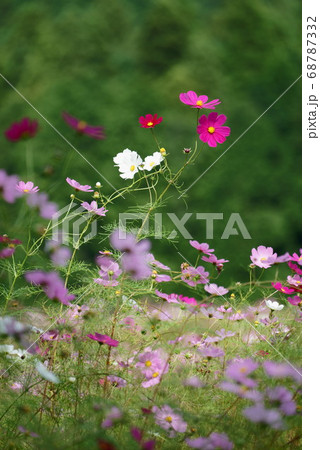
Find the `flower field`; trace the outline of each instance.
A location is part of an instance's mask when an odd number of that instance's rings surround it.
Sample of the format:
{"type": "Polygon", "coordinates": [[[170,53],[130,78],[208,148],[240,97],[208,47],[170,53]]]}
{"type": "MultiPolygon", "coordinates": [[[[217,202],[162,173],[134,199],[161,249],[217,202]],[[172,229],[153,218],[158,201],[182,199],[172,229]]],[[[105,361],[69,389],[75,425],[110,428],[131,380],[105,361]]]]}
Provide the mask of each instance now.
{"type": "MultiPolygon", "coordinates": [[[[172,191],[184,196],[181,175],[187,173],[191,180],[193,167],[201,159],[218,157],[232,131],[226,115],[211,110],[223,108],[223,102],[189,91],[180,95],[180,103],[194,128],[194,141],[184,151],[184,163],[176,169],[158,134],[165,125],[165,118],[149,113],[137,119],[137,126],[150,135],[150,147],[145,157],[128,148],[114,154],[110,170],[118,173],[122,188],[114,190],[106,178],[93,184],[89,179],[74,180],[71,172],[65,181],[70,193],[65,205],[55,204],[54,189],[47,193],[43,190],[32,167],[30,147],[41,131],[36,120],[26,117],[14,123],[3,132],[11,146],[29,144],[26,157],[29,179],[20,180],[20,175],[0,169],[0,200],[3,217],[12,222],[0,237],[1,290],[0,319],[0,449],[146,449],[273,449],[301,447],[301,331],[302,309],[302,251],[280,254],[265,241],[238,263],[246,268],[246,277],[224,286],[222,280],[230,262],[225,255],[216,255],[212,238],[201,242],[189,238],[193,257],[190,261],[179,250],[179,243],[175,243],[166,261],[159,261],[155,247],[171,241],[165,230],[158,239],[157,219],[172,191]],[[125,222],[115,219],[115,214],[126,213],[131,206],[138,215],[125,222]],[[89,251],[93,242],[98,243],[100,250],[97,254],[89,251]],[[20,210],[16,218],[9,214],[13,206],[20,210]]],[[[107,135],[103,126],[94,126],[63,111],[63,119],[76,135],[103,141],[107,135]]]]}

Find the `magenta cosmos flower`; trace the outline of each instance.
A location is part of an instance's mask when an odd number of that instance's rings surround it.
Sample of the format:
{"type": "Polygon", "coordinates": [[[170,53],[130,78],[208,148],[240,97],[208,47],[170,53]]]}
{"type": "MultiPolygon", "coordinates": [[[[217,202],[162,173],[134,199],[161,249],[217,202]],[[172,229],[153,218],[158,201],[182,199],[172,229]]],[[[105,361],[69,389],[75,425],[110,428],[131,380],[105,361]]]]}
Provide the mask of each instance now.
{"type": "Polygon", "coordinates": [[[218,143],[221,144],[226,140],[226,137],[230,135],[230,128],[226,126],[222,126],[228,118],[224,115],[219,115],[215,112],[211,112],[208,116],[202,115],[199,120],[199,124],[197,130],[200,140],[206,143],[211,147],[216,147],[218,143]]]}
{"type": "Polygon", "coordinates": [[[274,250],[270,247],[267,247],[260,245],[257,249],[253,248],[252,251],[250,258],[252,262],[254,265],[265,269],[269,268],[276,262],[277,258],[277,254],[272,251],[274,250]]]}
{"type": "Polygon", "coordinates": [[[17,141],[34,137],[36,135],[38,128],[38,122],[25,117],[19,122],[15,122],[5,131],[5,135],[7,139],[13,142],[17,142],[17,141]]]}
{"type": "Polygon", "coordinates": [[[209,279],[208,280],[209,274],[209,273],[205,271],[204,267],[203,266],[199,266],[196,268],[191,266],[187,266],[189,267],[183,269],[181,272],[181,280],[188,284],[189,286],[193,287],[197,285],[198,284],[204,284],[208,283],[209,279]]]}
{"type": "Polygon", "coordinates": [[[211,100],[213,101],[208,102],[208,98],[206,95],[202,95],[198,96],[194,91],[189,91],[186,93],[181,93],[179,96],[181,102],[185,104],[189,105],[194,108],[202,109],[206,108],[207,109],[215,109],[215,106],[221,103],[219,99],[211,100]]]}
{"type": "Polygon", "coordinates": [[[87,202],[85,202],[81,203],[81,206],[85,209],[91,213],[101,216],[105,216],[105,215],[108,210],[107,210],[103,207],[98,208],[97,202],[96,201],[92,201],[90,204],[87,202]]]}
{"type": "Polygon", "coordinates": [[[96,332],[93,336],[93,334],[88,334],[87,337],[98,342],[100,345],[104,344],[108,345],[112,347],[116,347],[119,345],[119,341],[113,339],[107,335],[104,335],[96,332]]]}
{"type": "Polygon", "coordinates": [[[157,114],[151,115],[153,114],[146,114],[145,116],[141,116],[139,119],[139,121],[141,125],[141,127],[146,128],[153,128],[158,124],[162,122],[163,118],[161,117],[157,117],[157,114]]]}
{"type": "Polygon", "coordinates": [[[87,124],[87,122],[78,119],[72,116],[65,112],[64,113],[63,111],[62,116],[65,121],[71,128],[75,129],[78,133],[82,135],[85,134],[95,139],[105,139],[104,127],[100,126],[92,126],[87,124]]]}
{"type": "Polygon", "coordinates": [[[214,252],[214,249],[210,249],[208,244],[206,243],[199,243],[198,241],[194,240],[190,240],[189,243],[190,245],[199,251],[199,252],[204,254],[209,255],[214,252]]]}
{"type": "Polygon", "coordinates": [[[77,191],[89,192],[93,192],[93,190],[90,185],[81,185],[80,183],[73,179],[70,179],[68,176],[66,179],[67,183],[71,186],[77,191]]]}
{"type": "Polygon", "coordinates": [[[287,294],[291,294],[296,291],[295,290],[295,289],[287,287],[283,285],[279,282],[272,282],[271,285],[277,290],[282,293],[287,294]]]}
{"type": "Polygon", "coordinates": [[[39,190],[38,186],[34,186],[34,183],[30,181],[27,181],[26,183],[22,181],[18,181],[20,182],[16,185],[16,190],[25,194],[30,194],[38,192],[39,190]]]}

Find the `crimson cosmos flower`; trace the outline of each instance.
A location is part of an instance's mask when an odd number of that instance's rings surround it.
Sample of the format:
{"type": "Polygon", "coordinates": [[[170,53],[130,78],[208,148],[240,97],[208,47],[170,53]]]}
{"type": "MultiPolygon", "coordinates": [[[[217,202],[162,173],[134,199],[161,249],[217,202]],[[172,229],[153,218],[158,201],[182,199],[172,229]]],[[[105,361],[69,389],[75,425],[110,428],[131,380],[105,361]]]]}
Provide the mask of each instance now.
{"type": "Polygon", "coordinates": [[[19,122],[12,123],[10,127],[5,131],[5,135],[8,140],[13,142],[17,142],[17,141],[34,137],[36,135],[38,128],[38,123],[36,120],[32,120],[26,117],[19,122]]]}
{"type": "Polygon", "coordinates": [[[151,115],[153,114],[146,114],[145,116],[141,116],[139,119],[139,121],[141,125],[141,127],[146,128],[153,128],[158,124],[162,122],[163,118],[161,117],[157,117],[157,114],[151,115]]]}

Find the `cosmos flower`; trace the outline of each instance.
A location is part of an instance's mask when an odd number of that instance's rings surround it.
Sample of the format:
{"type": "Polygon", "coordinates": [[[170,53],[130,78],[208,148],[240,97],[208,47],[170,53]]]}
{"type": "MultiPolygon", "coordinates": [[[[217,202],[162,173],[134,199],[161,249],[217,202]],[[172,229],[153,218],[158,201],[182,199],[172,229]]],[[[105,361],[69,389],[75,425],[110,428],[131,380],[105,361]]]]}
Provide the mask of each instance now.
{"type": "Polygon", "coordinates": [[[19,122],[15,122],[5,131],[5,135],[8,140],[14,142],[34,137],[36,135],[38,128],[38,123],[36,120],[32,120],[26,117],[19,122]]]}
{"type": "Polygon", "coordinates": [[[183,381],[183,385],[186,386],[196,388],[201,388],[205,386],[205,385],[198,376],[190,376],[192,377],[187,378],[183,381]]]}
{"type": "Polygon", "coordinates": [[[170,267],[167,266],[163,264],[155,259],[153,254],[151,253],[150,252],[147,256],[147,260],[150,265],[153,266],[154,266],[160,269],[167,270],[171,270],[170,267]]]}
{"type": "Polygon", "coordinates": [[[252,379],[248,377],[255,371],[260,365],[248,357],[247,359],[235,360],[231,361],[228,365],[225,373],[228,378],[250,388],[255,387],[257,383],[252,379]]]}
{"type": "Polygon", "coordinates": [[[88,211],[93,214],[95,214],[101,216],[105,216],[105,215],[108,210],[107,210],[103,207],[98,208],[98,206],[96,201],[92,201],[90,204],[87,202],[85,202],[81,203],[81,206],[88,211]]]}
{"type": "Polygon", "coordinates": [[[102,423],[101,426],[103,428],[109,428],[113,426],[114,424],[114,422],[119,421],[123,416],[123,414],[120,409],[116,407],[112,407],[108,413],[105,419],[102,423]]]}
{"type": "Polygon", "coordinates": [[[205,271],[204,267],[202,266],[198,266],[197,268],[190,266],[189,266],[181,270],[181,280],[183,281],[190,286],[194,287],[198,284],[204,284],[208,283],[209,279],[208,280],[209,274],[209,273],[205,271]]]}
{"type": "Polygon", "coordinates": [[[163,293],[158,290],[155,290],[155,294],[159,297],[165,300],[169,303],[179,303],[178,299],[179,295],[174,293],[170,294],[163,293]]]}
{"type": "Polygon", "coordinates": [[[201,245],[198,241],[194,240],[190,240],[189,243],[190,245],[196,249],[201,253],[205,254],[206,255],[210,255],[213,251],[214,253],[214,249],[210,249],[208,244],[206,243],[201,243],[201,245]]]}
{"type": "Polygon", "coordinates": [[[133,179],[135,174],[138,172],[142,164],[142,158],[138,154],[138,153],[127,148],[122,152],[117,154],[113,159],[114,163],[115,163],[115,167],[118,167],[120,173],[120,177],[124,179],[133,179]]]}
{"type": "Polygon", "coordinates": [[[200,140],[206,143],[211,147],[215,147],[219,144],[222,144],[230,134],[230,128],[223,125],[228,118],[223,114],[219,115],[213,112],[208,115],[209,116],[203,115],[199,118],[199,124],[197,127],[197,131],[199,135],[200,140]]]}
{"type": "Polygon", "coordinates": [[[62,116],[65,122],[72,128],[82,135],[85,134],[95,139],[105,139],[104,127],[100,126],[91,126],[87,124],[87,122],[78,119],[63,111],[62,116]]]}
{"type": "Polygon", "coordinates": [[[98,342],[100,345],[105,344],[111,347],[116,347],[119,345],[119,341],[112,339],[110,336],[101,334],[96,332],[93,336],[93,334],[88,334],[87,337],[98,342]]]}
{"type": "Polygon", "coordinates": [[[293,297],[288,297],[287,299],[289,303],[295,306],[299,305],[302,301],[302,298],[299,296],[297,295],[293,297]]]}
{"type": "Polygon", "coordinates": [[[45,250],[49,253],[50,257],[52,263],[56,266],[64,267],[70,259],[71,255],[71,251],[68,247],[64,246],[61,245],[59,241],[53,240],[48,240],[45,246],[45,250]]]}
{"type": "Polygon", "coordinates": [[[151,246],[150,241],[145,239],[138,242],[135,235],[129,233],[125,233],[118,229],[113,232],[110,237],[110,242],[113,248],[122,252],[121,259],[121,263],[123,270],[131,274],[132,279],[141,279],[148,278],[151,274],[151,269],[148,263],[148,252],[151,246]]]}
{"type": "Polygon", "coordinates": [[[16,199],[22,196],[21,192],[17,191],[16,186],[18,184],[19,180],[17,176],[15,175],[8,175],[4,170],[0,170],[0,194],[7,203],[14,203],[16,199]]]}
{"type": "Polygon", "coordinates": [[[261,403],[257,403],[254,405],[244,409],[243,412],[244,416],[254,423],[262,423],[270,426],[276,429],[281,429],[283,426],[282,418],[280,413],[277,408],[272,409],[268,409],[261,403]]]}
{"type": "Polygon", "coordinates": [[[71,301],[76,297],[69,294],[65,286],[63,281],[56,272],[46,272],[39,270],[27,272],[25,275],[26,280],[31,284],[40,285],[43,289],[48,298],[60,301],[63,305],[69,305],[71,301]]]}
{"type": "Polygon", "coordinates": [[[173,431],[170,436],[175,436],[175,432],[184,433],[187,429],[187,423],[183,419],[181,415],[174,411],[171,407],[167,405],[163,405],[160,409],[156,406],[153,407],[152,410],[155,416],[155,422],[162,428],[169,431],[173,431]]]}
{"type": "Polygon", "coordinates": [[[30,181],[26,182],[20,181],[19,182],[16,186],[16,190],[22,193],[26,194],[30,194],[38,192],[39,190],[38,186],[34,186],[34,183],[30,181]]]}
{"type": "Polygon", "coordinates": [[[296,262],[300,265],[302,265],[302,249],[300,249],[300,255],[299,255],[296,253],[293,254],[291,260],[292,261],[296,262]]]}
{"type": "Polygon", "coordinates": [[[289,390],[282,386],[278,386],[274,388],[268,388],[266,391],[267,397],[270,402],[276,404],[283,415],[289,416],[294,415],[296,411],[296,404],[293,399],[293,395],[289,390]]]}
{"type": "Polygon", "coordinates": [[[209,255],[211,256],[202,256],[202,258],[201,259],[206,262],[213,264],[215,266],[216,266],[218,272],[222,272],[221,271],[223,268],[223,264],[229,262],[229,260],[222,259],[218,259],[214,254],[209,255]]]}
{"type": "Polygon", "coordinates": [[[101,379],[99,380],[99,384],[104,385],[106,381],[110,383],[113,387],[120,388],[122,388],[126,386],[127,385],[127,381],[120,377],[114,375],[110,375],[105,378],[107,379],[101,379]]]}
{"type": "Polygon", "coordinates": [[[141,127],[146,128],[153,128],[158,124],[162,122],[163,118],[161,117],[157,117],[157,114],[151,115],[153,114],[146,114],[145,116],[141,116],[139,119],[139,121],[141,125],[141,127]]]}
{"type": "Polygon", "coordinates": [[[302,376],[299,370],[290,364],[286,363],[280,363],[273,361],[266,361],[263,365],[265,371],[268,376],[272,378],[288,378],[286,377],[293,378],[297,383],[301,383],[302,376]]]}
{"type": "Polygon", "coordinates": [[[228,293],[229,291],[229,290],[221,286],[220,287],[216,284],[215,283],[211,283],[204,286],[205,291],[214,296],[222,296],[228,293]]]}
{"type": "Polygon", "coordinates": [[[276,262],[277,258],[277,254],[272,251],[274,250],[270,247],[267,247],[260,245],[257,249],[253,248],[252,251],[250,258],[252,262],[254,265],[265,269],[269,268],[276,262]]]}
{"type": "Polygon", "coordinates": [[[58,212],[58,208],[56,203],[48,201],[48,197],[46,193],[41,193],[35,192],[37,193],[31,193],[27,198],[27,204],[31,207],[36,207],[39,211],[40,216],[45,219],[52,219],[54,215],[58,212]]]}
{"type": "Polygon", "coordinates": [[[211,345],[208,345],[198,350],[201,355],[209,359],[212,358],[219,357],[223,357],[225,353],[223,350],[218,347],[215,347],[211,345]]]}
{"type": "Polygon", "coordinates": [[[285,254],[278,256],[277,257],[275,263],[282,263],[286,262],[291,261],[291,256],[287,251],[285,254]]]}
{"type": "Polygon", "coordinates": [[[181,93],[179,96],[181,102],[185,104],[189,105],[194,108],[203,109],[215,109],[215,106],[221,103],[219,99],[211,100],[213,101],[208,102],[208,98],[206,95],[202,95],[198,96],[194,91],[189,91],[186,93],[181,93]]]}
{"type": "Polygon", "coordinates": [[[147,388],[159,383],[162,375],[168,372],[169,368],[167,361],[167,355],[159,349],[154,351],[152,351],[148,346],[145,351],[138,356],[138,361],[136,364],[136,368],[138,368],[144,376],[147,379],[141,383],[143,387],[147,388]]]}
{"type": "Polygon", "coordinates": [[[196,448],[203,450],[233,450],[233,443],[229,440],[227,435],[223,433],[222,434],[213,432],[207,437],[202,437],[191,439],[186,439],[185,443],[187,443],[189,447],[196,448]]]}
{"type": "Polygon", "coordinates": [[[153,155],[149,156],[147,156],[144,160],[142,164],[142,169],[145,170],[150,171],[155,167],[159,165],[160,165],[164,158],[160,152],[154,152],[153,155]]]}
{"type": "Polygon", "coordinates": [[[266,300],[265,302],[267,307],[271,309],[272,310],[279,311],[283,309],[284,307],[285,306],[280,304],[276,301],[266,300]]]}
{"type": "Polygon", "coordinates": [[[69,185],[73,187],[76,191],[89,192],[93,192],[93,190],[90,185],[81,185],[80,183],[73,179],[71,179],[68,177],[67,176],[66,180],[69,185]]]}
{"type": "Polygon", "coordinates": [[[16,239],[10,239],[7,235],[3,235],[1,236],[0,237],[0,244],[5,247],[0,250],[0,259],[8,258],[12,256],[15,251],[15,246],[23,243],[20,240],[16,239]]]}
{"type": "Polygon", "coordinates": [[[271,285],[277,290],[283,293],[287,294],[291,294],[296,291],[295,290],[295,289],[284,286],[279,282],[272,282],[271,285]]]}

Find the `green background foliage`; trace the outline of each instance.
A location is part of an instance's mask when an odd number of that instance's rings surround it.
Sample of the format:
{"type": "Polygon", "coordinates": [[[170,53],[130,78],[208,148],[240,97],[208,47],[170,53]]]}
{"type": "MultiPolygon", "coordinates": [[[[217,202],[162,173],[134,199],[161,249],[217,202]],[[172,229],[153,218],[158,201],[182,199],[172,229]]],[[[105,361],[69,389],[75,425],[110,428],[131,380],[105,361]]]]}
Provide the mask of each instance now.
{"type": "MultiPolygon", "coordinates": [[[[66,1],[58,0],[53,2],[2,0],[0,42],[1,73],[116,187],[123,187],[124,183],[113,164],[112,157],[127,147],[144,157],[156,150],[150,131],[139,127],[138,117],[147,113],[156,113],[165,119],[156,129],[158,140],[168,151],[170,165],[177,169],[184,161],[183,148],[193,146],[195,138],[196,112],[179,102],[179,93],[191,90],[222,100],[216,111],[227,115],[232,134],[224,144],[215,148],[205,147],[195,165],[187,169],[183,176],[185,189],[212,163],[298,78],[301,72],[300,29],[301,3],[297,0],[227,0],[223,1],[155,0],[146,2],[122,0],[66,1]],[[91,124],[106,126],[107,140],[99,141],[75,135],[62,120],[61,112],[65,110],[91,124]]],[[[205,223],[194,220],[196,212],[224,213],[224,220],[216,222],[214,239],[211,243],[218,255],[231,261],[223,277],[227,280],[241,278],[249,262],[250,249],[260,244],[272,246],[279,254],[296,251],[300,245],[300,211],[301,81],[299,81],[188,191],[188,211],[195,214],[185,225],[193,237],[201,242],[205,240],[205,223]],[[245,241],[240,234],[221,241],[221,235],[232,212],[240,214],[252,238],[245,241]]],[[[70,191],[65,181],[66,175],[91,186],[102,179],[4,81],[0,80],[1,103],[0,116],[3,132],[12,122],[27,116],[39,120],[40,128],[38,135],[28,142],[11,143],[1,134],[0,166],[24,180],[30,179],[25,158],[26,144],[33,150],[34,182],[62,207],[68,203],[70,191]]],[[[181,218],[187,207],[172,188],[170,198],[162,210],[176,213],[181,218]]],[[[156,257],[174,266],[176,258],[175,248],[154,242],[156,257]]],[[[12,215],[17,215],[19,206],[7,207],[0,231],[21,238],[24,230],[5,227],[12,215]]],[[[107,217],[112,221],[142,198],[130,197],[110,210],[107,217]]],[[[176,247],[188,259],[195,254],[181,237],[176,247]]],[[[99,246],[99,236],[95,241],[95,248],[87,251],[86,256],[92,259],[99,246]]],[[[113,192],[107,183],[103,182],[106,192],[113,192]]]]}

